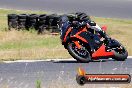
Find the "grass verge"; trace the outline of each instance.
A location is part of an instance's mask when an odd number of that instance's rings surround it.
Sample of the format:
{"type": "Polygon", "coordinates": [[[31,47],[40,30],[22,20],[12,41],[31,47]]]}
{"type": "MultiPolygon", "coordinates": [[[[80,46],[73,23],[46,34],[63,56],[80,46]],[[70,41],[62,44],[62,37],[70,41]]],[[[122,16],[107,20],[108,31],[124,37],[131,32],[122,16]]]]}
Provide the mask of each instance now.
{"type": "MultiPolygon", "coordinates": [[[[7,19],[6,15],[10,13],[14,13],[18,14],[23,13],[31,13],[42,14],[46,12],[28,11],[8,10],[0,9],[0,60],[15,60],[20,59],[18,60],[25,59],[40,59],[65,58],[69,58],[71,57],[61,44],[59,37],[59,34],[58,36],[44,35],[37,35],[37,32],[33,31],[18,31],[14,30],[10,31],[7,31],[7,19]]],[[[132,46],[131,48],[132,42],[132,24],[132,20],[126,20],[120,19],[108,18],[92,17],[93,20],[100,25],[108,25],[108,34],[112,37],[120,41],[127,49],[129,53],[129,55],[132,55],[132,46]]]]}

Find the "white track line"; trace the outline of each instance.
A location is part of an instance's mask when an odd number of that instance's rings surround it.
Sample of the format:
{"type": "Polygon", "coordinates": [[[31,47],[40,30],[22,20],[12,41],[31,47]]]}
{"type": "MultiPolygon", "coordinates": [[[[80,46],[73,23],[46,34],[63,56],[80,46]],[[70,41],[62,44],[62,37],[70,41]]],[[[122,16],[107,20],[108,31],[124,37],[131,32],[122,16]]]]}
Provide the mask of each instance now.
{"type": "Polygon", "coordinates": [[[5,63],[10,63],[23,62],[39,62],[46,61],[44,62],[49,61],[56,61],[54,62],[59,61],[75,61],[75,59],[71,58],[69,59],[51,59],[39,60],[21,60],[9,61],[2,61],[5,63]]]}
{"type": "Polygon", "coordinates": [[[128,58],[132,58],[132,56],[128,56],[128,58]]]}
{"type": "MultiPolygon", "coordinates": [[[[69,59],[52,59],[40,60],[21,60],[9,61],[2,61],[5,63],[10,63],[23,62],[37,62],[46,61],[44,62],[48,61],[52,61],[56,62],[61,61],[77,61],[75,59],[71,58],[69,59]]],[[[132,56],[128,56],[129,59],[132,58],[132,56]]]]}

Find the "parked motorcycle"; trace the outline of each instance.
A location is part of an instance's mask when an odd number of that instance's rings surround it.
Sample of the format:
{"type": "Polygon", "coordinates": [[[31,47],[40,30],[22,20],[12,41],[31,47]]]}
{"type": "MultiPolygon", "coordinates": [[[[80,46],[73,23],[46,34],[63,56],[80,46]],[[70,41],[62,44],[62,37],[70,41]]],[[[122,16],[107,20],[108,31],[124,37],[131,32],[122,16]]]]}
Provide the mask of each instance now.
{"type": "MultiPolygon", "coordinates": [[[[86,24],[80,27],[79,26],[77,27],[72,27],[70,26],[69,28],[65,29],[61,29],[61,37],[60,37],[62,42],[62,46],[63,44],[66,50],[67,49],[70,55],[79,62],[88,62],[101,59],[105,59],[112,58],[118,61],[125,61],[127,59],[128,53],[124,46],[119,42],[115,39],[113,39],[111,38],[110,42],[111,40],[112,47],[108,47],[107,41],[97,33],[93,32],[91,32],[91,29],[88,29],[86,24]]],[[[102,27],[101,26],[102,30],[106,30],[106,27],[102,27]]]]}

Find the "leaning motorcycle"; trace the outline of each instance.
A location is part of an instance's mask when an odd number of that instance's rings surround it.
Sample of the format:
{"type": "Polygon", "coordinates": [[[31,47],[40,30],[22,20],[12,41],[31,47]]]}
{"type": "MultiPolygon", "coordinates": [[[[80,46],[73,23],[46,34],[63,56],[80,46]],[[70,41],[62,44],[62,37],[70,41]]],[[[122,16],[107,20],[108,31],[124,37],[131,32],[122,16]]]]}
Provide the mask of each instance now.
{"type": "MultiPolygon", "coordinates": [[[[110,40],[112,43],[112,47],[108,47],[107,41],[105,41],[105,38],[104,40],[102,36],[97,33],[93,32],[92,33],[90,28],[87,28],[87,27],[86,23],[85,25],[76,27],[73,27],[69,26],[69,27],[65,29],[66,28],[61,28],[61,35],[60,37],[62,42],[62,46],[63,44],[66,50],[67,49],[70,55],[79,62],[88,62],[101,59],[105,59],[112,58],[118,61],[125,61],[127,59],[128,55],[128,53],[124,46],[119,42],[115,39],[110,38],[112,39],[110,40]]],[[[104,30],[105,30],[103,26],[101,29],[104,30]]]]}

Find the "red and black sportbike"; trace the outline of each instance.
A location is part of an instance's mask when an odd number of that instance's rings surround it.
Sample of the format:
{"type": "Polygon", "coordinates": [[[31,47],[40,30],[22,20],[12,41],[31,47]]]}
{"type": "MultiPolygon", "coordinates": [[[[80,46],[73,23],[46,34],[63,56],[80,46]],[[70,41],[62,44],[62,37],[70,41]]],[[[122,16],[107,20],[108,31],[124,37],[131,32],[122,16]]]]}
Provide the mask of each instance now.
{"type": "MultiPolygon", "coordinates": [[[[62,46],[63,44],[66,50],[67,49],[70,55],[75,59],[80,62],[88,62],[100,59],[105,59],[112,58],[118,61],[125,61],[123,60],[127,59],[128,53],[126,49],[125,49],[123,45],[116,40],[111,38],[112,46],[113,47],[107,47],[107,45],[108,45],[103,37],[97,33],[91,32],[91,29],[87,28],[87,25],[86,25],[82,27],[74,27],[76,28],[72,27],[69,27],[66,29],[65,30],[61,29],[61,37],[60,37],[62,42],[62,46]]],[[[102,29],[103,31],[105,27],[102,27],[102,29]]]]}

